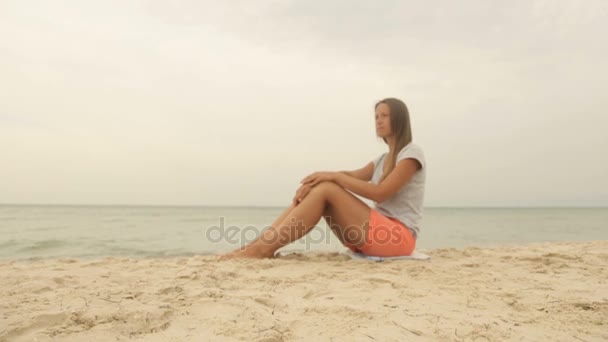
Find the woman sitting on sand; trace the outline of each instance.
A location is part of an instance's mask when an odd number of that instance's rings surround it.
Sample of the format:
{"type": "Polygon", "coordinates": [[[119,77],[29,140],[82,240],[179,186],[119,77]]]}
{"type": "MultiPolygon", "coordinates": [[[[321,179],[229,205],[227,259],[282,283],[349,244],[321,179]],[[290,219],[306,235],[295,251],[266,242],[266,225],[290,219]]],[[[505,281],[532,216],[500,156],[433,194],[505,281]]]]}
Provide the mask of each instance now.
{"type": "Polygon", "coordinates": [[[384,153],[360,169],[352,171],[328,172],[316,172],[304,178],[290,206],[257,238],[245,246],[223,256],[223,259],[244,257],[249,258],[272,258],[278,249],[302,237],[314,228],[322,216],[330,227],[344,245],[353,251],[372,256],[408,256],[414,251],[421,218],[425,186],[426,170],[424,154],[420,146],[413,143],[408,109],[401,100],[394,98],[387,98],[375,104],[375,119],[377,136],[383,138],[389,149],[388,153],[384,153]],[[352,193],[374,201],[375,205],[372,209],[352,193]]]}

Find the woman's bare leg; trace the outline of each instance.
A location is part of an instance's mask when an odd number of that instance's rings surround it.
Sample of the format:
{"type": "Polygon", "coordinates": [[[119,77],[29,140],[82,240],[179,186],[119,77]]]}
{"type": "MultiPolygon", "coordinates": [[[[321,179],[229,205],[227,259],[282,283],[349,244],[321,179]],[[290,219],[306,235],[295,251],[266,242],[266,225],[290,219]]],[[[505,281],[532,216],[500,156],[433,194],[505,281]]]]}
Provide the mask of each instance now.
{"type": "Polygon", "coordinates": [[[320,218],[325,205],[325,200],[320,191],[312,191],[294,208],[288,212],[280,223],[269,227],[257,238],[247,245],[223,257],[228,258],[237,257],[268,258],[273,257],[276,250],[289,243],[296,240],[305,234],[316,225],[320,218]]]}
{"type": "Polygon", "coordinates": [[[274,224],[266,230],[256,239],[244,247],[225,256],[226,258],[235,257],[268,258],[273,257],[276,250],[302,237],[314,228],[326,211],[327,206],[333,206],[338,213],[348,213],[348,218],[341,221],[349,225],[349,229],[358,230],[359,236],[364,237],[367,229],[370,208],[349,192],[332,182],[323,182],[313,188],[307,196],[296,206],[289,211],[286,210],[287,214],[279,224],[274,224]]]}
{"type": "Polygon", "coordinates": [[[327,225],[337,237],[342,244],[346,243],[345,242],[345,238],[342,230],[339,224],[334,217],[335,215],[331,206],[327,206],[325,211],[323,214],[323,216],[327,224],[327,225]]]}
{"type": "Polygon", "coordinates": [[[271,225],[273,227],[275,227],[279,225],[296,206],[293,203],[283,211],[279,216],[271,225]]]}
{"type": "MultiPolygon", "coordinates": [[[[285,209],[271,225],[271,227],[275,227],[279,226],[296,206],[293,203],[285,209]]],[[[244,248],[245,247],[240,247],[225,255],[227,257],[229,257],[235,254],[244,248]]]]}

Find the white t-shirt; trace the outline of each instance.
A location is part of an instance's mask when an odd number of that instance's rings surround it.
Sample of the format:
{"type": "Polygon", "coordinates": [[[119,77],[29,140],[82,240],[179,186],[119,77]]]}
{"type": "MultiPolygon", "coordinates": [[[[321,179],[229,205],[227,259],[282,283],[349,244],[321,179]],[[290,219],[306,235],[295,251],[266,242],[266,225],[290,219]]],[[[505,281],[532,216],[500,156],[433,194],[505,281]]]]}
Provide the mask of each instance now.
{"type": "MultiPolygon", "coordinates": [[[[426,174],[426,167],[424,154],[420,146],[411,142],[402,148],[397,157],[396,164],[400,161],[404,159],[410,158],[418,160],[422,166],[407,183],[403,185],[399,191],[389,198],[379,203],[375,202],[375,209],[382,214],[388,217],[395,218],[407,226],[412,232],[416,240],[420,232],[420,224],[422,219],[426,174]]],[[[371,182],[377,184],[382,176],[384,164],[387,154],[386,152],[372,161],[374,164],[374,171],[371,182]]]]}

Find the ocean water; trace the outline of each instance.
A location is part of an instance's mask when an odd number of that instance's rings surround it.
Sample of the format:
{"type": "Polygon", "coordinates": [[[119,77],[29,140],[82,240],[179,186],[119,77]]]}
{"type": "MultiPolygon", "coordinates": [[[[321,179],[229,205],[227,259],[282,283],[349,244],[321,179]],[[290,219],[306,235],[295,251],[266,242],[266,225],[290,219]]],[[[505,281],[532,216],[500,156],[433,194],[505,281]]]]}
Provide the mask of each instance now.
{"type": "MultiPolygon", "coordinates": [[[[227,252],[253,239],[281,213],[284,208],[268,207],[173,207],[151,206],[55,206],[33,205],[0,205],[0,260],[70,257],[89,258],[110,256],[155,257],[187,256],[199,254],[213,254],[227,252]]],[[[573,241],[608,240],[608,208],[426,208],[416,248],[430,248],[509,245],[555,241],[573,241]]],[[[311,233],[284,249],[304,249],[320,251],[338,251],[344,249],[322,219],[311,233]]]]}

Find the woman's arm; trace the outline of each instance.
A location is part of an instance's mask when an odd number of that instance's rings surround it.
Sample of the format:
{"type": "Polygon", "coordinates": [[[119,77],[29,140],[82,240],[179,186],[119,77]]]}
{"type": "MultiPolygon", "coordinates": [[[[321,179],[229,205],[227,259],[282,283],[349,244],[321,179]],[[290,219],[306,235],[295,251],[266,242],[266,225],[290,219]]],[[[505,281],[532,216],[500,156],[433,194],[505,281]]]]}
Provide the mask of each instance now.
{"type": "Polygon", "coordinates": [[[374,184],[341,172],[335,173],[334,182],[346,189],[353,192],[358,195],[372,200],[376,202],[381,202],[391,197],[405,184],[410,180],[419,168],[421,168],[421,164],[415,159],[408,158],[400,161],[386,178],[379,184],[374,184]]]}
{"type": "Polygon", "coordinates": [[[356,170],[350,171],[339,171],[339,173],[342,173],[360,180],[366,181],[370,181],[372,178],[374,170],[374,165],[372,161],[362,168],[356,170]]]}

